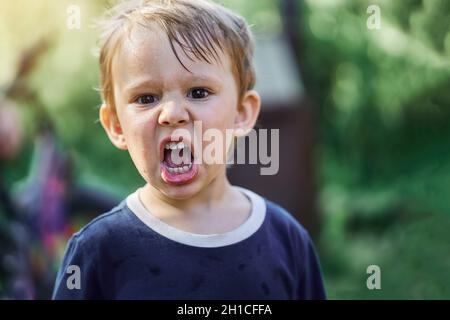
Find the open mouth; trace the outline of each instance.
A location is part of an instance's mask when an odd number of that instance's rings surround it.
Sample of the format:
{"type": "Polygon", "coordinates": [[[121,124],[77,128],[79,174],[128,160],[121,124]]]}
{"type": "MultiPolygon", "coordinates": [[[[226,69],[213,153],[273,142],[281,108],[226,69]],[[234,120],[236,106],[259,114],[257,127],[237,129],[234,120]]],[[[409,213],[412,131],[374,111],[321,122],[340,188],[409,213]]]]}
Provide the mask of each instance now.
{"type": "Polygon", "coordinates": [[[194,179],[198,172],[198,165],[194,164],[194,158],[191,145],[183,141],[173,141],[167,140],[162,146],[163,157],[161,163],[161,176],[166,183],[178,185],[188,183],[194,179]]]}
{"type": "Polygon", "coordinates": [[[164,149],[164,158],[163,162],[167,169],[171,173],[179,173],[177,174],[185,173],[192,169],[193,160],[194,160],[191,150],[191,148],[181,141],[182,142],[170,142],[165,144],[164,149]]]}

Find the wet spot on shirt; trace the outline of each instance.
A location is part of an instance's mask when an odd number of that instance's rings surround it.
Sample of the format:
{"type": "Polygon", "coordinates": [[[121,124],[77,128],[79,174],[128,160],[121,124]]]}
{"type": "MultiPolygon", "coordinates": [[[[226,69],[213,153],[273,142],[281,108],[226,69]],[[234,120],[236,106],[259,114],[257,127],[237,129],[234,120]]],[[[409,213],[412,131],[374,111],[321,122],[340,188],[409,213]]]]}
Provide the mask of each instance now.
{"type": "Polygon", "coordinates": [[[238,266],[238,270],[241,271],[243,271],[245,269],[246,265],[244,264],[239,264],[238,266]]]}
{"type": "Polygon", "coordinates": [[[195,291],[199,289],[202,285],[204,282],[204,277],[200,275],[194,275],[192,278],[192,284],[190,288],[190,291],[195,291]]]}
{"type": "Polygon", "coordinates": [[[155,266],[153,266],[149,267],[149,269],[150,273],[154,276],[159,276],[161,273],[161,269],[159,267],[155,266]]]}
{"type": "Polygon", "coordinates": [[[257,254],[258,256],[261,255],[261,250],[262,252],[261,247],[262,247],[261,244],[258,244],[257,249],[257,254]]]}
{"type": "Polygon", "coordinates": [[[262,282],[261,286],[263,291],[265,295],[269,295],[270,294],[270,290],[266,283],[264,282],[262,282]]]}

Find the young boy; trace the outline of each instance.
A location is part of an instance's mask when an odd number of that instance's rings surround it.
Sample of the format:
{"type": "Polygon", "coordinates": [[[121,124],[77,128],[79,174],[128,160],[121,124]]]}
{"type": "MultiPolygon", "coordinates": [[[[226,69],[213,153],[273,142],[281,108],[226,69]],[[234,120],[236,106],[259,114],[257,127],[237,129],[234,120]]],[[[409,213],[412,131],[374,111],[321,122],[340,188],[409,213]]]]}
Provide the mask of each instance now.
{"type": "MultiPolygon", "coordinates": [[[[128,197],[117,207],[95,219],[72,237],[56,280],[53,298],[58,299],[324,299],[325,295],[319,265],[311,239],[301,225],[279,206],[248,190],[230,185],[226,177],[226,161],[227,152],[223,152],[223,161],[206,161],[198,151],[208,146],[207,140],[194,134],[194,123],[200,122],[203,132],[211,128],[225,135],[231,129],[236,138],[253,129],[260,109],[260,98],[254,90],[253,41],[249,28],[242,18],[215,3],[205,0],[145,0],[124,2],[112,9],[102,32],[100,62],[103,105],[100,110],[100,120],[112,143],[119,149],[127,150],[146,184],[128,197]],[[181,155],[183,160],[176,162],[175,154],[181,155]]],[[[230,151],[232,143],[223,142],[223,150],[230,151]]]]}

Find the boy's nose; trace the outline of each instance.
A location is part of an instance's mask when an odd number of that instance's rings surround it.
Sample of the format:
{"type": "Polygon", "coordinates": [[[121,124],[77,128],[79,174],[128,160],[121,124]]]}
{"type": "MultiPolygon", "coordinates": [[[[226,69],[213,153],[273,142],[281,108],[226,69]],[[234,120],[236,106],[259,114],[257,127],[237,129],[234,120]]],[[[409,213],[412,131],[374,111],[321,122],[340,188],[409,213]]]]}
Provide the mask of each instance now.
{"type": "Polygon", "coordinates": [[[163,126],[175,126],[187,123],[189,120],[189,114],[182,102],[172,100],[164,103],[158,119],[159,124],[163,126]]]}

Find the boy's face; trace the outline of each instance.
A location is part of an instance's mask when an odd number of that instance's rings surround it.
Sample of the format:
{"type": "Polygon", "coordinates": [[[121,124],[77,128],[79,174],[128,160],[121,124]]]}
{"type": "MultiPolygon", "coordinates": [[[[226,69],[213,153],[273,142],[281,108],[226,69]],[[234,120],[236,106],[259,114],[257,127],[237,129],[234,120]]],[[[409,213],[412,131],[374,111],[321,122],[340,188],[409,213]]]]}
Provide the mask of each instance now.
{"type": "MultiPolygon", "coordinates": [[[[179,58],[190,72],[179,63],[170,45],[168,37],[158,27],[146,28],[140,26],[134,28],[129,38],[125,37],[121,49],[115,54],[112,67],[113,72],[114,94],[118,122],[114,120],[114,111],[109,106],[101,106],[100,119],[110,138],[117,147],[128,150],[135,165],[142,176],[148,183],[168,197],[176,199],[184,199],[192,197],[216,179],[225,179],[225,164],[193,164],[188,160],[183,162],[183,168],[171,164],[165,148],[173,141],[183,140],[188,147],[194,148],[194,121],[201,121],[203,132],[213,127],[222,133],[224,155],[228,147],[225,143],[226,129],[252,129],[259,111],[259,98],[256,92],[249,90],[238,108],[238,89],[232,72],[229,56],[220,53],[220,63],[209,64],[205,61],[191,60],[175,45],[179,58]],[[186,129],[190,134],[190,140],[186,137],[178,138],[172,134],[178,129],[186,129]]],[[[197,136],[195,141],[205,147],[211,142],[202,142],[202,137],[197,136]]]]}

